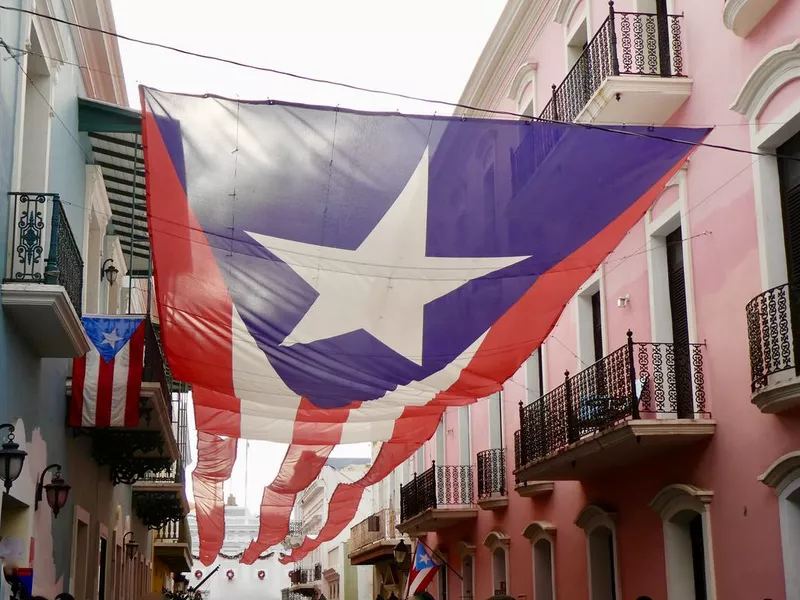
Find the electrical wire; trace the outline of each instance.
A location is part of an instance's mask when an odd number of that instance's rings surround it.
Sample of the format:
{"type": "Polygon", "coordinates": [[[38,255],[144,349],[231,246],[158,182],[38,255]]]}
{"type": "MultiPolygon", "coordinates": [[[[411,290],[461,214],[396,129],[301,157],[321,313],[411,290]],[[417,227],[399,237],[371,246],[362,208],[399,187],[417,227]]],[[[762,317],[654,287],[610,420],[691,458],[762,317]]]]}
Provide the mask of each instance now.
{"type": "MultiPolygon", "coordinates": [[[[169,45],[133,37],[102,29],[77,23],[27,9],[0,4],[0,10],[16,12],[35,16],[72,27],[105,35],[133,43],[161,49],[192,57],[310,82],[340,87],[361,92],[388,96],[430,104],[442,105],[473,112],[513,117],[530,121],[571,126],[637,137],[647,138],[690,146],[698,146],[751,155],[775,157],[800,162],[800,157],[778,155],[777,153],[754,150],[704,142],[697,143],[661,135],[592,124],[552,120],[516,112],[478,107],[467,104],[417,96],[351,84],[344,82],[309,76],[278,69],[193,51],[169,45]]],[[[6,50],[10,53],[9,47],[4,43],[6,50]]],[[[462,114],[461,119],[466,120],[466,116],[462,114]]]]}

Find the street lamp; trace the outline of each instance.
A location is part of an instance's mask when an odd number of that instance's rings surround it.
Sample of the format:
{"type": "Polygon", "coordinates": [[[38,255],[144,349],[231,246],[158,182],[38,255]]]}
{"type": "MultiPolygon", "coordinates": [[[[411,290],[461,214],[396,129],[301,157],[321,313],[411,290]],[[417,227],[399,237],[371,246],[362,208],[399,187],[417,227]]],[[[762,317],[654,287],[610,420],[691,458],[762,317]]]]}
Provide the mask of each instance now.
{"type": "Polygon", "coordinates": [[[61,465],[57,464],[51,464],[45,468],[41,475],[36,489],[35,510],[38,510],[38,505],[42,500],[44,495],[56,518],[62,508],[66,505],[71,487],[61,476],[61,465]],[[51,470],[56,470],[49,484],[45,485],[44,480],[46,473],[51,470]]]}
{"type": "Polygon", "coordinates": [[[104,261],[101,267],[101,278],[105,277],[109,284],[113,284],[115,282],[117,275],[119,271],[113,264],[113,259],[109,258],[104,261]]]}
{"type": "Polygon", "coordinates": [[[399,564],[403,563],[408,555],[409,551],[409,548],[402,539],[395,547],[393,551],[394,557],[397,563],[399,564]]]}
{"type": "Polygon", "coordinates": [[[27,454],[24,450],[20,450],[18,444],[14,442],[14,435],[15,427],[10,423],[0,424],[0,430],[7,429],[9,432],[6,440],[0,447],[0,478],[4,480],[4,484],[6,492],[10,492],[13,482],[20,476],[27,454]]]}
{"type": "Polygon", "coordinates": [[[126,551],[129,560],[133,560],[135,556],[139,546],[139,544],[135,541],[133,531],[128,531],[123,537],[122,541],[126,551]],[[126,539],[129,534],[131,536],[130,540],[126,543],[126,539]]]}

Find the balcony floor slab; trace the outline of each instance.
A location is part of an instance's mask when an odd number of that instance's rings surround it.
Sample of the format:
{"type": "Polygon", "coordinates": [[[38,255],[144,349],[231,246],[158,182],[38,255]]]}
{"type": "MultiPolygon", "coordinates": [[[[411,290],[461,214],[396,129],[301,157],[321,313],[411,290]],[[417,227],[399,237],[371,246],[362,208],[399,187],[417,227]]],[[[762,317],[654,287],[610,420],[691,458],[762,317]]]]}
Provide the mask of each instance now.
{"type": "Polygon", "coordinates": [[[481,499],[479,499],[477,503],[480,508],[484,510],[497,510],[506,508],[508,505],[508,495],[502,495],[492,496],[481,499]]]}
{"type": "Polygon", "coordinates": [[[533,497],[546,495],[552,493],[555,487],[553,481],[525,481],[515,485],[515,490],[521,497],[533,497]]]}
{"type": "Polygon", "coordinates": [[[757,390],[751,397],[751,401],[762,413],[769,414],[776,414],[795,409],[800,407],[800,377],[795,376],[792,371],[791,377],[783,373],[771,377],[770,380],[774,382],[757,390]],[[787,378],[777,381],[773,381],[781,375],[787,378]]]}
{"type": "Polygon", "coordinates": [[[463,522],[477,519],[478,511],[477,507],[450,507],[446,508],[430,508],[419,514],[397,525],[397,530],[404,534],[414,535],[443,530],[463,522]]]}
{"type": "Polygon", "coordinates": [[[353,550],[348,555],[352,566],[373,565],[388,560],[393,560],[394,556],[394,549],[400,541],[401,537],[396,539],[382,539],[353,550]]]}
{"type": "Polygon", "coordinates": [[[73,306],[64,287],[59,285],[8,282],[2,284],[2,305],[15,324],[16,328],[40,357],[47,358],[73,358],[84,355],[90,348],[91,343],[84,330],[80,317],[73,306]]]}
{"type": "Polygon", "coordinates": [[[560,451],[528,464],[514,473],[517,479],[533,481],[538,480],[583,480],[592,478],[605,471],[642,462],[676,447],[700,441],[713,435],[716,428],[716,421],[712,419],[642,419],[626,421],[612,428],[585,437],[560,451]]]}
{"type": "Polygon", "coordinates": [[[663,77],[642,75],[608,76],[576,118],[576,122],[603,125],[664,125],[672,116],[690,96],[694,80],[684,77],[663,77]]]}

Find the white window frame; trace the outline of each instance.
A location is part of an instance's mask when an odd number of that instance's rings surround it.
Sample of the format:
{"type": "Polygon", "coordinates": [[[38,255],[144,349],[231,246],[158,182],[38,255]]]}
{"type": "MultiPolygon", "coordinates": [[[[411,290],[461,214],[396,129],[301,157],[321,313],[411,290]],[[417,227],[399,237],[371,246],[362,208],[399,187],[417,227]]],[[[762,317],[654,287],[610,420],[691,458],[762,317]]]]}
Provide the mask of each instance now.
{"type": "Polygon", "coordinates": [[[589,600],[594,600],[594,592],[592,584],[592,566],[591,535],[598,527],[605,527],[611,532],[614,569],[614,576],[616,598],[623,598],[621,587],[618,546],[615,519],[617,514],[607,511],[594,503],[584,508],[578,516],[575,522],[585,532],[587,560],[587,580],[589,591],[589,600]]]}
{"type": "MultiPolygon", "coordinates": [[[[688,217],[687,180],[688,162],[677,172],[667,184],[661,198],[665,197],[670,188],[677,187],[677,199],[668,206],[662,206],[657,203],[647,211],[644,221],[647,246],[647,260],[649,304],[651,319],[650,339],[656,342],[669,343],[673,341],[673,336],[668,281],[667,252],[665,238],[677,228],[681,228],[683,255],[688,324],[690,341],[698,339],[694,287],[692,248],[692,238],[693,234],[688,217]],[[656,205],[660,208],[660,214],[654,218],[652,213],[656,205]]],[[[638,333],[634,331],[634,341],[638,333]]]]}
{"type": "Polygon", "coordinates": [[[557,600],[557,595],[556,575],[555,562],[555,544],[556,528],[552,523],[544,521],[532,521],[523,532],[523,536],[530,540],[531,546],[531,564],[533,600],[557,600]],[[550,564],[551,592],[550,598],[539,598],[536,593],[536,585],[537,577],[535,561],[535,547],[541,541],[547,541],[550,545],[550,564]]]}
{"type": "MultiPolygon", "coordinates": [[[[786,85],[800,78],[800,39],[792,43],[775,49],[765,55],[747,78],[730,108],[748,119],[750,133],[751,149],[758,152],[772,153],[800,130],[800,99],[795,100],[778,115],[771,119],[771,123],[761,127],[758,120],[774,96],[786,85]]],[[[766,290],[787,283],[787,275],[780,187],[778,176],[778,162],[774,156],[760,156],[753,164],[754,190],[762,289],[766,290]]]]}
{"type": "Polygon", "coordinates": [[[524,364],[525,388],[526,386],[524,404],[528,405],[547,393],[548,387],[546,351],[546,345],[543,341],[538,349],[528,358],[524,364]],[[534,357],[538,352],[538,359],[541,363],[542,379],[542,388],[534,399],[532,395],[534,392],[534,382],[531,381],[530,364],[534,359],[534,357]]]}
{"type": "Polygon", "coordinates": [[[509,90],[508,99],[515,103],[517,113],[524,114],[525,109],[528,104],[532,104],[533,109],[531,117],[538,115],[537,104],[537,77],[538,63],[534,62],[525,62],[518,68],[512,80],[509,90]]]}
{"type": "Polygon", "coordinates": [[[510,539],[506,534],[496,531],[490,531],[485,538],[483,543],[490,551],[490,556],[492,579],[492,592],[493,596],[496,589],[495,585],[497,577],[495,570],[495,553],[499,550],[503,550],[504,564],[504,571],[503,575],[506,586],[506,595],[511,595],[510,568],[510,539]]]}
{"type": "Polygon", "coordinates": [[[791,497],[800,493],[800,450],[785,454],[778,459],[757,479],[774,490],[778,498],[778,504],[783,564],[786,593],[786,598],[795,598],[800,597],[800,573],[796,567],[800,558],[800,511],[797,501],[791,497]]]}
{"type": "Polygon", "coordinates": [[[577,352],[576,369],[572,374],[579,372],[594,363],[593,318],[592,314],[591,297],[599,291],[601,300],[601,328],[604,353],[608,354],[607,313],[607,305],[604,272],[606,267],[602,263],[595,272],[586,280],[577,293],[575,299],[576,346],[577,352]]]}
{"type": "MultiPolygon", "coordinates": [[[[673,484],[662,489],[651,502],[650,506],[659,516],[663,523],[664,542],[667,582],[667,594],[669,600],[679,600],[686,597],[687,593],[694,594],[694,579],[692,574],[692,590],[686,590],[687,584],[685,576],[687,554],[676,536],[681,535],[676,529],[685,527],[672,522],[679,513],[690,512],[700,515],[703,529],[703,547],[705,563],[706,591],[708,600],[716,600],[716,594],[711,527],[710,504],[713,498],[713,492],[685,484],[673,484]]],[[[687,557],[691,568],[691,553],[687,557]]]]}

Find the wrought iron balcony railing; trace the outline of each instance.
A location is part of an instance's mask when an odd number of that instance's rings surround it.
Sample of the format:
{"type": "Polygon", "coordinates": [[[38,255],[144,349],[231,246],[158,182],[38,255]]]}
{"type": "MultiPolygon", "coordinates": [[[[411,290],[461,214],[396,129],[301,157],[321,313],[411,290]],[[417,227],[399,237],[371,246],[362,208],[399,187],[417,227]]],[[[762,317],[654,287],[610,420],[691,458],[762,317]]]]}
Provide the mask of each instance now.
{"type": "Polygon", "coordinates": [[[289,535],[302,535],[304,532],[304,524],[302,520],[290,520],[289,527],[289,535]]]}
{"type": "Polygon", "coordinates": [[[152,483],[155,484],[178,484],[183,485],[185,482],[185,468],[182,461],[178,460],[165,469],[160,471],[147,471],[144,476],[138,478],[138,482],[144,484],[152,483]]]}
{"type": "Polygon", "coordinates": [[[751,371],[751,391],[754,393],[768,384],[769,376],[784,371],[793,370],[798,373],[795,349],[795,332],[799,331],[795,321],[800,321],[800,308],[797,303],[798,297],[796,286],[787,283],[765,291],[749,301],[746,305],[751,371]]]}
{"type": "Polygon", "coordinates": [[[401,501],[401,522],[405,522],[428,509],[446,506],[474,506],[473,469],[472,465],[451,465],[437,466],[434,461],[431,467],[420,475],[415,475],[412,481],[402,486],[400,491],[401,501]]]}
{"type": "Polygon", "coordinates": [[[363,548],[380,540],[392,539],[401,537],[400,533],[395,530],[396,521],[396,515],[394,510],[386,509],[382,510],[368,517],[352,527],[350,534],[350,540],[351,552],[363,548]]]}
{"type": "Polygon", "coordinates": [[[4,281],[13,282],[52,284],[63,286],[77,314],[82,314],[83,263],[79,247],[76,242],[58,194],[32,193],[18,193],[9,193],[12,206],[10,225],[11,252],[6,264],[4,281]]]}
{"type": "Polygon", "coordinates": [[[315,581],[314,574],[314,569],[310,568],[298,568],[289,572],[289,575],[292,585],[307,584],[315,581]]]}
{"type": "Polygon", "coordinates": [[[629,330],[627,344],[572,377],[565,373],[565,383],[525,407],[520,404],[521,433],[515,437],[517,469],[531,462],[565,450],[583,437],[612,427],[625,420],[648,418],[694,418],[707,417],[701,344],[687,344],[635,342],[629,330]]]}
{"type": "Polygon", "coordinates": [[[152,322],[148,316],[146,325],[145,348],[143,376],[143,381],[160,383],[160,385],[168,413],[172,420],[172,399],[171,392],[173,388],[173,384],[171,375],[166,367],[167,365],[160,339],[152,322]]]}
{"type": "Polygon", "coordinates": [[[320,581],[322,578],[322,567],[321,563],[316,563],[313,568],[313,573],[314,581],[320,581]]]}
{"type": "Polygon", "coordinates": [[[611,76],[632,75],[662,77],[685,77],[682,53],[681,15],[659,14],[628,12],[617,12],[614,8],[614,2],[610,0],[608,15],[560,85],[553,85],[552,97],[541,113],[540,118],[547,120],[569,122],[574,121],[606,79],[611,76]]]}
{"type": "Polygon", "coordinates": [[[484,450],[477,454],[477,487],[478,499],[481,500],[497,495],[502,496],[506,495],[507,490],[506,481],[506,454],[504,448],[484,450]]]}
{"type": "Polygon", "coordinates": [[[294,592],[287,588],[283,588],[281,591],[281,600],[307,600],[307,598],[298,592],[294,592]]]}

